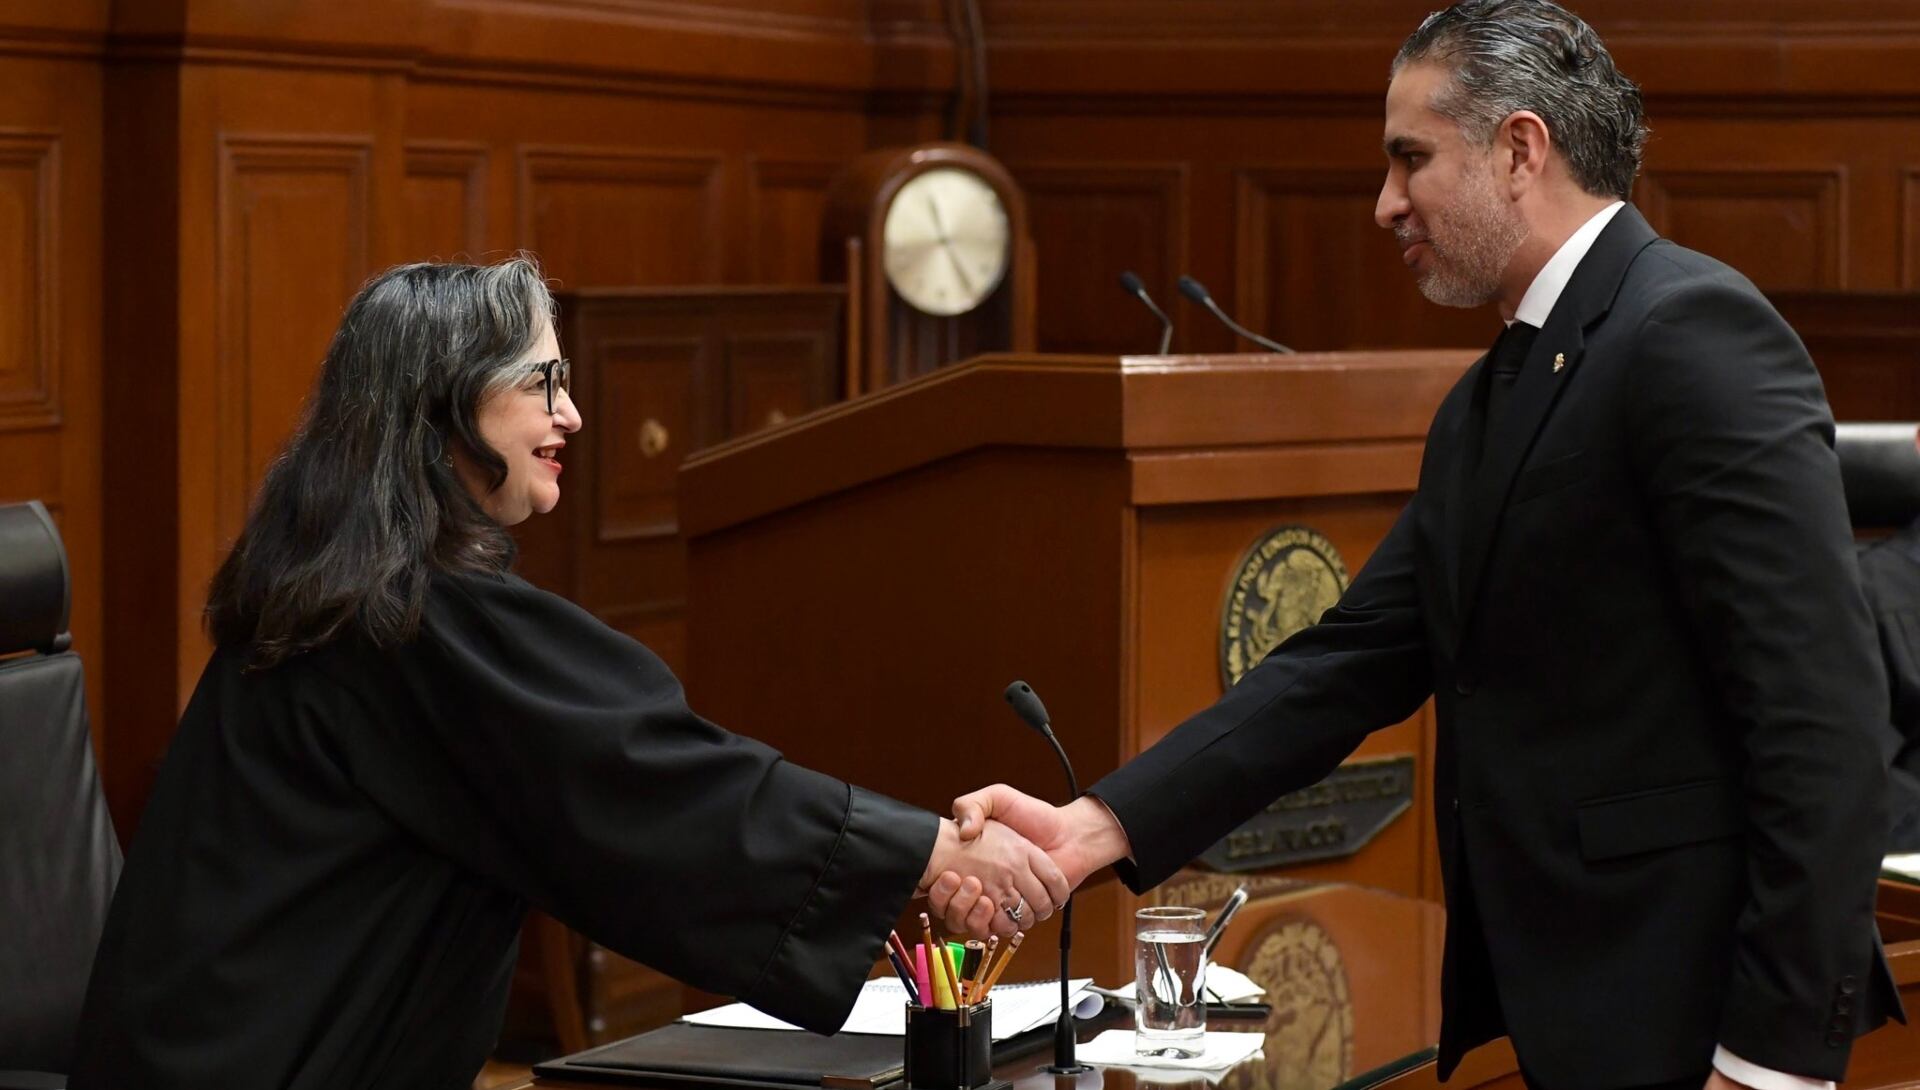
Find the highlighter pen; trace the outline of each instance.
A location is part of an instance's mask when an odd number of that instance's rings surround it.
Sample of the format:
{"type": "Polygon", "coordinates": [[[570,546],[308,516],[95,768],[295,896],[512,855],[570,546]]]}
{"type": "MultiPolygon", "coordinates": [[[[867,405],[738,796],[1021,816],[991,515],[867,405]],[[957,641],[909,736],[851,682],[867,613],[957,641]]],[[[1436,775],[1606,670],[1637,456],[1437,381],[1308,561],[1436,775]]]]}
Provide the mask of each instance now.
{"type": "Polygon", "coordinates": [[[965,1005],[962,999],[958,978],[952,958],[950,948],[943,943],[936,951],[939,964],[945,975],[944,979],[953,1003],[953,1009],[959,1009],[965,1005]]]}
{"type": "Polygon", "coordinates": [[[948,976],[943,970],[944,959],[940,950],[936,948],[930,952],[930,960],[934,962],[932,974],[934,1000],[939,1009],[952,1010],[957,1008],[957,1003],[952,991],[948,976]]]}
{"type": "Polygon", "coordinates": [[[1025,937],[1025,932],[1017,931],[1013,936],[1007,948],[987,979],[980,994],[983,999],[991,990],[1015,955],[1025,937]]]}
{"type": "Polygon", "coordinates": [[[915,952],[915,978],[922,1007],[932,1007],[934,995],[930,978],[926,946],[916,943],[915,952]]]}
{"type": "Polygon", "coordinates": [[[922,1006],[917,988],[904,963],[897,952],[889,948],[887,952],[887,957],[893,969],[900,980],[911,1002],[917,1006],[922,1006]]]}

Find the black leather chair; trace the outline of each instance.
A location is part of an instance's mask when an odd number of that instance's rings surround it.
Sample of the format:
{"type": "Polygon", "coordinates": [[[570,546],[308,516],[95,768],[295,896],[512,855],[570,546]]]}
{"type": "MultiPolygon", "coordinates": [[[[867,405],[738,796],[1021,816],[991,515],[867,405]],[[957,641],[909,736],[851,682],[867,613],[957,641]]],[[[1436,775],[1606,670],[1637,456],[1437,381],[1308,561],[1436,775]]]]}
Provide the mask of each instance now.
{"type": "Polygon", "coordinates": [[[47,509],[37,502],[0,506],[0,1090],[54,1090],[65,1087],[87,978],[122,859],[102,793],[91,744],[81,662],[69,648],[69,580],[65,552],[47,509]]]}
{"type": "Polygon", "coordinates": [[[1837,425],[1835,447],[1840,463],[1842,481],[1851,520],[1856,530],[1901,529],[1920,515],[1920,445],[1916,444],[1920,423],[1850,423],[1837,425]]]}

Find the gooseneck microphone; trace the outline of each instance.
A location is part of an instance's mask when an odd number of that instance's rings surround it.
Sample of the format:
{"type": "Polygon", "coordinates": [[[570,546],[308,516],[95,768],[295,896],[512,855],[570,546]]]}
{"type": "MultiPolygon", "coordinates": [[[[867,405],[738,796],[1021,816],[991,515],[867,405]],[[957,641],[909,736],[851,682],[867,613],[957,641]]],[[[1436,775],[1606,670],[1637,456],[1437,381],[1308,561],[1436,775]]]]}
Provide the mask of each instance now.
{"type": "Polygon", "coordinates": [[[1152,300],[1139,276],[1131,270],[1121,272],[1119,279],[1124,290],[1141,301],[1163,325],[1158,354],[1164,355],[1168,353],[1173,332],[1173,323],[1166,313],[1152,300]]]}
{"type": "MultiPolygon", "coordinates": [[[[1073,1015],[1069,1000],[1069,957],[1072,927],[1072,895],[1061,909],[1060,954],[1060,1012],[1055,1029],[1054,1063],[1043,1069],[1052,1074],[1077,1074],[1090,1070],[1090,1066],[1076,1063],[1073,1015]]],[[[1069,787],[1069,801],[1079,798],[1077,779],[1066,753],[1052,730],[1046,709],[1033,689],[1026,682],[1016,680],[1007,687],[1004,696],[1019,717],[1048,741],[1062,765],[1069,787]]]]}
{"type": "Polygon", "coordinates": [[[1202,305],[1231,330],[1240,336],[1275,353],[1294,354],[1293,349],[1255,333],[1238,324],[1220,308],[1205,286],[1192,277],[1183,275],[1178,282],[1179,291],[1191,300],[1202,305]]]}

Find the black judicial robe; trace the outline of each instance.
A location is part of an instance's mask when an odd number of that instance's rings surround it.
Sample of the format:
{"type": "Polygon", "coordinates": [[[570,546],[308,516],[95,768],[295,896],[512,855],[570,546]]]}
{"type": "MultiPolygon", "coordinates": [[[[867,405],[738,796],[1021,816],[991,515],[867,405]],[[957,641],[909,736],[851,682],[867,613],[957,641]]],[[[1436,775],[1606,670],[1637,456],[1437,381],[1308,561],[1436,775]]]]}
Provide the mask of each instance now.
{"type": "Polygon", "coordinates": [[[436,576],[419,637],[386,652],[353,635],[264,671],[243,672],[241,648],[216,650],[187,709],[138,830],[102,938],[87,998],[72,1090],[467,1088],[499,1029],[524,910],[535,905],[626,956],[822,1033],[838,1028],[925,866],[938,828],[935,816],[790,763],[767,746],[712,726],[689,710],[678,682],[657,657],[569,603],[510,576],[436,576]]]}

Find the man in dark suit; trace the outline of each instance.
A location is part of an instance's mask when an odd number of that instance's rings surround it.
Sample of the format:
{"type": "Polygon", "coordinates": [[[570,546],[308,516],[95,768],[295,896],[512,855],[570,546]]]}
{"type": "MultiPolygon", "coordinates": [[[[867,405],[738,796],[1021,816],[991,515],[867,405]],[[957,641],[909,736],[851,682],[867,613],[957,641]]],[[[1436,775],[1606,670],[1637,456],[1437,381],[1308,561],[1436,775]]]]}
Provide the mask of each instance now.
{"type": "MultiPolygon", "coordinates": [[[[1857,576],[1821,381],[1801,343],[1751,283],[1727,266],[1664,240],[1626,203],[1645,139],[1640,96],[1583,21],[1545,0],[1472,0],[1431,16],[1402,46],[1386,101],[1387,176],[1376,210],[1430,300],[1452,306],[1494,305],[1510,327],[1443,402],[1431,427],[1416,494],[1338,604],[1159,743],[1058,811],[1001,785],[957,801],[965,830],[990,813],[1054,852],[1072,882],[1111,862],[1132,889],[1150,888],[1280,795],[1323,778],[1371,731],[1402,721],[1435,697],[1438,727],[1434,793],[1448,913],[1440,1058],[1443,1078],[1469,1047],[1509,1033],[1530,1085],[1557,1090],[1823,1087],[1844,1075],[1852,1040],[1900,1011],[1873,921],[1886,772],[1872,732],[1887,719],[1886,687],[1857,576]]],[[[950,918],[1005,909],[955,893],[956,879],[935,891],[950,918]]]]}

